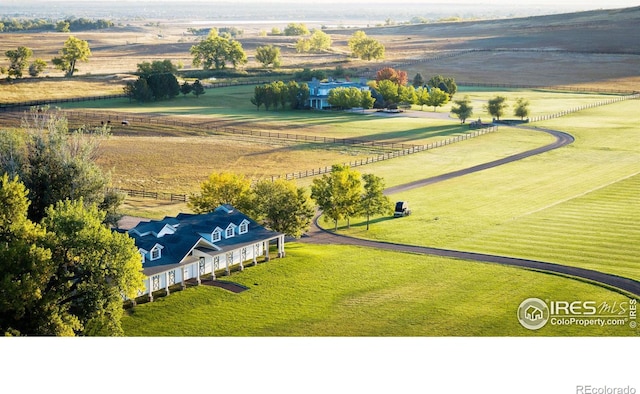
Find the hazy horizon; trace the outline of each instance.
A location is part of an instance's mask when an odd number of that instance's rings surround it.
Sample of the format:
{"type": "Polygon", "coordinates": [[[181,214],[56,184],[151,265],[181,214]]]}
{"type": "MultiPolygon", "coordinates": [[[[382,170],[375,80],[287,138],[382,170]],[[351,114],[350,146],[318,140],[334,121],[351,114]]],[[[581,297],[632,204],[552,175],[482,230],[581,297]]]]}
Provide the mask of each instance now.
{"type": "Polygon", "coordinates": [[[514,2],[510,0],[484,0],[480,1],[462,0],[443,1],[399,0],[390,7],[388,0],[352,0],[347,3],[334,0],[271,0],[267,1],[251,0],[105,0],[97,3],[93,0],[3,0],[0,6],[0,18],[53,18],[76,17],[122,19],[133,18],[165,19],[220,20],[296,20],[350,21],[359,20],[373,23],[390,19],[399,22],[408,21],[414,17],[422,17],[432,20],[447,17],[476,18],[498,18],[521,17],[601,9],[610,9],[631,7],[640,5],[639,1],[627,0],[591,1],[569,0],[559,1],[547,0],[514,2]]]}

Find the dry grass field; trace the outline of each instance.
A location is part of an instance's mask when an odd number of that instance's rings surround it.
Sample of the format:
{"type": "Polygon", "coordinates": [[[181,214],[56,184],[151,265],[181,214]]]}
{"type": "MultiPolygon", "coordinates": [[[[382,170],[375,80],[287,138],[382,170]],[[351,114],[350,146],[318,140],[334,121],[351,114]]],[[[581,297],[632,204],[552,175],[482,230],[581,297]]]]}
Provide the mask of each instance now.
{"type": "MultiPolygon", "coordinates": [[[[633,90],[640,86],[640,43],[637,39],[640,22],[640,7],[513,19],[389,26],[363,29],[368,35],[381,41],[386,46],[386,57],[384,61],[366,62],[348,57],[347,41],[355,29],[341,29],[325,30],[333,39],[332,50],[318,54],[297,54],[294,47],[297,37],[261,36],[260,31],[270,31],[271,26],[236,26],[245,32],[239,39],[249,57],[248,69],[259,67],[254,57],[256,46],[271,44],[282,49],[282,70],[309,68],[334,68],[338,66],[374,71],[388,64],[401,64],[412,60],[433,58],[443,53],[466,50],[509,50],[505,52],[473,53],[404,67],[412,77],[417,71],[428,77],[439,73],[454,76],[457,81],[488,83],[516,83],[520,84],[582,86],[604,89],[615,88],[633,90]]],[[[173,21],[148,22],[133,21],[104,31],[77,33],[77,37],[89,42],[93,54],[88,63],[79,63],[77,77],[72,82],[59,80],[63,73],[50,66],[42,79],[17,83],[0,82],[0,103],[50,97],[110,94],[119,90],[140,62],[169,59],[187,69],[191,68],[190,47],[200,39],[189,32],[190,23],[173,21]],[[47,79],[55,80],[54,86],[47,79]]],[[[49,61],[61,48],[70,33],[2,33],[0,37],[0,48],[14,48],[25,44],[34,50],[34,57],[49,61]]]]}

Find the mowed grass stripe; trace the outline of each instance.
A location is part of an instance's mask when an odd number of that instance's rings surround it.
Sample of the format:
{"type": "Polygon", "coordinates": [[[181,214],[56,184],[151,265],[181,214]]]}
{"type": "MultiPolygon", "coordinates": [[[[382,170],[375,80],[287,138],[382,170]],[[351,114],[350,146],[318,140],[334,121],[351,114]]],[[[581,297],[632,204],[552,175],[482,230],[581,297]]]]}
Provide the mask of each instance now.
{"type": "Polygon", "coordinates": [[[539,258],[543,256],[554,257],[555,262],[568,265],[574,265],[578,262],[604,267],[607,272],[640,279],[640,216],[635,208],[639,206],[640,174],[583,196],[531,215],[518,219],[491,232],[478,235],[464,244],[486,253],[505,253],[530,258],[539,258]],[[610,203],[612,196],[616,199],[616,203],[610,203]],[[515,233],[520,235],[515,238],[511,235],[515,233]],[[597,204],[598,209],[590,209],[597,204]],[[622,197],[626,194],[626,202],[622,197]],[[544,251],[554,251],[549,254],[544,251]]]}
{"type": "Polygon", "coordinates": [[[343,231],[354,236],[401,243],[499,254],[591,268],[636,279],[640,277],[640,255],[636,246],[639,236],[640,211],[633,208],[638,206],[639,187],[637,177],[640,172],[640,135],[637,131],[640,115],[637,111],[637,101],[633,100],[581,112],[552,121],[540,123],[541,127],[566,131],[575,136],[576,140],[572,145],[523,160],[396,195],[392,199],[409,201],[414,214],[403,219],[375,218],[370,230],[365,230],[365,221],[351,220],[351,229],[343,231]],[[534,236],[547,241],[531,247],[523,246],[534,236]],[[598,235],[602,239],[592,252],[591,246],[598,235]]]}

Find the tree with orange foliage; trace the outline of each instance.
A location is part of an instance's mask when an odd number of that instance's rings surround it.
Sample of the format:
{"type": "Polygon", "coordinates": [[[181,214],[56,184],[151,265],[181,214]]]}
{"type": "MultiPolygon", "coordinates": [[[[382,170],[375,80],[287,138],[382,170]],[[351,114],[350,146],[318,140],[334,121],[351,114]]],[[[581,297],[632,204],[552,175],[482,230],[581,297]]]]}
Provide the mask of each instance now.
{"type": "Polygon", "coordinates": [[[390,67],[385,67],[377,71],[376,77],[376,81],[389,80],[400,86],[404,86],[407,84],[408,80],[407,72],[399,70],[396,70],[390,67]]]}

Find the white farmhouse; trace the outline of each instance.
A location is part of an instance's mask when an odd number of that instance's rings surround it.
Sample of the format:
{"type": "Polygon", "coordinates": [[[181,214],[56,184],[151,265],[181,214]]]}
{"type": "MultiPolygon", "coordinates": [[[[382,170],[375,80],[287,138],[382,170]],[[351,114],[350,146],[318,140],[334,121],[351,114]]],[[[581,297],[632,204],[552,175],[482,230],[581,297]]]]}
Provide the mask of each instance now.
{"type": "Polygon", "coordinates": [[[221,205],[212,212],[204,214],[180,214],[175,217],[166,217],[161,220],[140,223],[127,232],[134,239],[143,260],[143,272],[146,277],[144,291],[139,291],[139,296],[148,294],[149,300],[153,302],[153,291],[163,290],[168,295],[170,286],[180,283],[185,287],[185,281],[192,279],[200,284],[202,275],[211,274],[214,280],[217,272],[222,270],[228,275],[232,266],[238,266],[242,270],[247,262],[257,264],[257,259],[262,255],[267,262],[269,258],[269,246],[272,241],[276,242],[279,257],[284,257],[284,234],[266,229],[241,212],[228,205],[221,205]]]}

